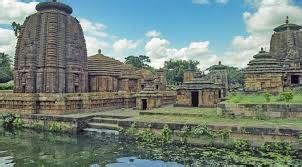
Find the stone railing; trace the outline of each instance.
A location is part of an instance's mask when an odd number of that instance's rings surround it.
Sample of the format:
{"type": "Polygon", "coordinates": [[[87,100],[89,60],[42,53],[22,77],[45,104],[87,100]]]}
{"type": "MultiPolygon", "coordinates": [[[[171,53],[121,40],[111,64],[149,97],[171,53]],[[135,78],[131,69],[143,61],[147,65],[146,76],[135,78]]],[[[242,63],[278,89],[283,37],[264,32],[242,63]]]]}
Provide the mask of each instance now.
{"type": "Polygon", "coordinates": [[[236,116],[255,117],[277,118],[302,118],[302,104],[235,104],[221,103],[217,106],[221,108],[223,113],[226,114],[231,114],[236,116]]]}

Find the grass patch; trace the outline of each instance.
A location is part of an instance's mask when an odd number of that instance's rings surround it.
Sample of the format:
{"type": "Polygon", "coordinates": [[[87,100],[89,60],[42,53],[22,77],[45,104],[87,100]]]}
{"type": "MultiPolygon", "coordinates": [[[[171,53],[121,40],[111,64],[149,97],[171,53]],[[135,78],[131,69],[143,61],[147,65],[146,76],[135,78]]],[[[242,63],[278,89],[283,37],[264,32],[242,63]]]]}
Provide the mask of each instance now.
{"type": "Polygon", "coordinates": [[[300,91],[292,91],[292,95],[293,95],[292,99],[288,101],[284,100],[279,100],[282,99],[282,94],[276,95],[272,95],[268,97],[267,93],[248,94],[240,93],[233,93],[228,95],[227,98],[226,103],[239,104],[239,103],[246,104],[289,104],[287,103],[292,104],[302,103],[302,92],[300,91]],[[269,101],[268,99],[269,97],[269,101]]]}
{"type": "MultiPolygon", "coordinates": [[[[194,112],[203,113],[203,117],[186,116],[168,115],[139,115],[133,118],[134,121],[153,122],[174,123],[195,124],[223,125],[230,126],[252,126],[275,127],[285,127],[298,129],[302,129],[302,121],[298,119],[277,119],[261,120],[249,118],[234,118],[222,116],[216,109],[200,108],[186,108],[172,107],[170,108],[165,108],[164,112],[177,112],[184,113],[182,112],[188,113],[193,111],[194,112]]],[[[163,109],[157,109],[155,110],[151,110],[151,112],[157,112],[163,109]]]]}

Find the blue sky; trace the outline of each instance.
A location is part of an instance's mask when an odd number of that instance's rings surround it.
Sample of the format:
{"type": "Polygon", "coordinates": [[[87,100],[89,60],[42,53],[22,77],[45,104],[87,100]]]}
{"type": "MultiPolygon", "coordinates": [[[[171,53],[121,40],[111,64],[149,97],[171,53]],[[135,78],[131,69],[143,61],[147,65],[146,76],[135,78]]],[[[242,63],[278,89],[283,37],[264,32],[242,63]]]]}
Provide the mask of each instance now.
{"type": "MultiPolygon", "coordinates": [[[[85,35],[88,52],[88,56],[95,54],[98,49],[102,49],[103,53],[108,56],[121,60],[123,60],[126,56],[144,54],[150,57],[152,62],[151,65],[157,67],[161,67],[166,60],[173,59],[182,59],[186,60],[190,59],[200,61],[200,68],[205,68],[220,61],[226,64],[240,67],[244,67],[253,56],[263,47],[269,50],[269,43],[273,28],[284,23],[285,17],[289,15],[291,22],[302,24],[302,0],[58,0],[69,5],[74,9],[73,16],[77,17],[82,25],[85,35]]],[[[30,0],[0,0],[0,52],[6,52],[13,55],[16,40],[9,26],[12,21],[23,22],[25,17],[35,12],[35,6],[38,1],[30,0]]]]}

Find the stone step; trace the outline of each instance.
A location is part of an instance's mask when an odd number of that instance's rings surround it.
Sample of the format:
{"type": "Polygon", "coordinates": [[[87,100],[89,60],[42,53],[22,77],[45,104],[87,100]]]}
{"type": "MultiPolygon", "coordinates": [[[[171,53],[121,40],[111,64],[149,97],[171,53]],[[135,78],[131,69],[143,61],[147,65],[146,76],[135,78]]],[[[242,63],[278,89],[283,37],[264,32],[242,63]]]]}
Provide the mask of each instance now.
{"type": "Polygon", "coordinates": [[[88,123],[88,127],[91,128],[99,129],[114,130],[119,130],[119,129],[118,125],[112,124],[98,123],[88,123]]]}
{"type": "Polygon", "coordinates": [[[96,117],[98,118],[94,118],[89,122],[96,123],[104,123],[113,124],[117,124],[119,120],[120,119],[108,118],[102,118],[96,117]]]}
{"type": "Polygon", "coordinates": [[[115,115],[97,115],[93,118],[104,118],[119,119],[124,119],[131,118],[129,116],[125,116],[115,115]]]}

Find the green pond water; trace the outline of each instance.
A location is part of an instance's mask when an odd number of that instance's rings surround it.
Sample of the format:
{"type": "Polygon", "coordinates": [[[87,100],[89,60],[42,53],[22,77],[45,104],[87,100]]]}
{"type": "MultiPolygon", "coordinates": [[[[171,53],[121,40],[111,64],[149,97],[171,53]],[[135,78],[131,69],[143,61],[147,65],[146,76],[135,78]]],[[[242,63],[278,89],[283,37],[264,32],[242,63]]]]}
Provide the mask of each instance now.
{"type": "MultiPolygon", "coordinates": [[[[116,136],[93,133],[87,133],[75,136],[59,135],[51,133],[45,133],[27,130],[10,132],[0,129],[0,167],[7,167],[11,166],[24,167],[51,167],[60,166],[67,167],[71,166],[88,167],[175,167],[190,166],[221,165],[230,164],[228,165],[264,164],[271,164],[277,161],[272,159],[262,158],[253,155],[249,156],[241,156],[241,153],[231,151],[222,148],[190,146],[177,145],[173,145],[166,147],[161,147],[150,145],[143,145],[130,140],[120,138],[116,136]]],[[[290,164],[300,164],[299,160],[291,159],[290,164]]],[[[278,161],[282,161],[289,157],[282,157],[278,161]]],[[[244,152],[242,155],[248,154],[244,152]]]]}

